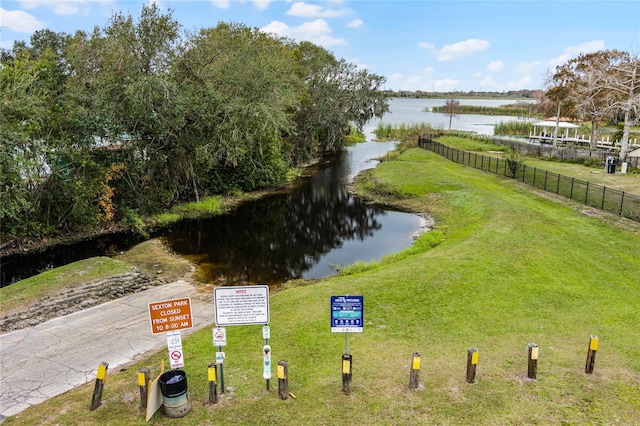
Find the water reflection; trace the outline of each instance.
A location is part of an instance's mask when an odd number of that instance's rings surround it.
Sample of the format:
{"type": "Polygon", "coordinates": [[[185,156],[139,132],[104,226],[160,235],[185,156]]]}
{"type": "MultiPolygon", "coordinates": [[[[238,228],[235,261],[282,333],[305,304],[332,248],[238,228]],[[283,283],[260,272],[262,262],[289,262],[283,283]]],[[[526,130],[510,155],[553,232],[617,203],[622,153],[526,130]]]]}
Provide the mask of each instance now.
{"type": "Polygon", "coordinates": [[[415,215],[387,210],[378,206],[369,205],[362,200],[349,194],[345,185],[357,171],[376,166],[371,160],[391,150],[394,145],[370,142],[353,148],[326,167],[300,182],[292,191],[244,204],[231,214],[205,221],[196,221],[183,224],[164,237],[173,250],[197,264],[196,278],[202,281],[229,285],[247,283],[280,283],[293,278],[320,278],[334,273],[336,265],[348,264],[360,260],[367,261],[376,259],[410,245],[414,234],[420,229],[421,219],[415,215]]]}

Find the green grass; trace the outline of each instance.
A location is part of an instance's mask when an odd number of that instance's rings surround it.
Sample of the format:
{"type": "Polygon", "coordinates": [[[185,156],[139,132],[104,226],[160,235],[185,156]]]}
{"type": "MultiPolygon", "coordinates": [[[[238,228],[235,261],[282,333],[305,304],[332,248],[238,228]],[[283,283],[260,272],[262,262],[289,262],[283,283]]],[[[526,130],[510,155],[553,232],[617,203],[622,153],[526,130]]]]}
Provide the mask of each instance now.
{"type": "Polygon", "coordinates": [[[25,305],[38,298],[54,294],[65,288],[77,286],[112,275],[124,273],[130,270],[131,265],[124,262],[106,257],[97,257],[76,262],[58,268],[45,271],[35,276],[20,281],[0,289],[0,306],[5,313],[25,305]]]}
{"type": "MultiPolygon", "coordinates": [[[[431,214],[436,220],[436,233],[420,237],[418,247],[346,274],[304,285],[289,285],[270,296],[272,350],[275,361],[283,359],[289,362],[289,388],[298,398],[279,401],[275,379],[268,393],[262,376],[261,350],[263,343],[260,326],[229,327],[224,368],[227,393],[217,405],[208,405],[207,366],[214,358],[210,327],[183,340],[192,410],[185,418],[170,420],[157,413],[152,424],[208,425],[309,424],[415,425],[520,424],[608,424],[635,425],[640,417],[640,348],[638,344],[640,286],[638,278],[640,235],[639,224],[618,219],[604,220],[586,215],[573,203],[541,197],[517,182],[456,164],[421,149],[409,149],[392,161],[384,162],[355,184],[357,192],[431,214]],[[329,296],[342,294],[363,295],[365,303],[365,333],[351,335],[350,347],[353,358],[353,393],[348,396],[341,393],[340,359],[344,349],[344,336],[329,331],[329,296]],[[465,383],[466,352],[472,346],[479,348],[478,384],[465,383]],[[593,376],[584,374],[588,336],[596,335],[601,339],[593,376]],[[537,381],[527,381],[527,344],[536,342],[540,348],[537,381]],[[421,352],[420,391],[408,391],[411,353],[421,352]],[[371,192],[372,181],[382,183],[385,191],[371,192]]],[[[146,424],[138,403],[137,369],[149,367],[154,377],[167,353],[165,349],[118,372],[110,371],[103,398],[105,404],[93,413],[88,408],[94,385],[88,384],[6,420],[5,424],[48,424],[119,425],[146,424]]]]}

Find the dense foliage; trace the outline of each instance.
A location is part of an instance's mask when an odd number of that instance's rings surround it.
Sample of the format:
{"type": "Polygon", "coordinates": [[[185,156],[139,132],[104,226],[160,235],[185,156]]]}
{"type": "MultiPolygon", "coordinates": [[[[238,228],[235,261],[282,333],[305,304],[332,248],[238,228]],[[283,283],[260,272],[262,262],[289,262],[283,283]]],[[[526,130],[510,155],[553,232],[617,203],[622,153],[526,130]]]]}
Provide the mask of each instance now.
{"type": "Polygon", "coordinates": [[[144,5],[138,18],[116,13],[103,28],[96,27],[91,34],[79,31],[72,35],[44,30],[34,33],[30,45],[17,41],[12,50],[2,50],[0,73],[0,208],[3,242],[18,235],[42,236],[135,219],[137,215],[161,211],[178,202],[198,200],[201,196],[262,187],[282,182],[291,168],[342,148],[349,133],[388,111],[387,95],[380,90],[386,80],[334,57],[331,52],[307,42],[297,43],[237,24],[222,23],[195,33],[184,33],[170,11],[163,14],[155,4],[144,5]]]}

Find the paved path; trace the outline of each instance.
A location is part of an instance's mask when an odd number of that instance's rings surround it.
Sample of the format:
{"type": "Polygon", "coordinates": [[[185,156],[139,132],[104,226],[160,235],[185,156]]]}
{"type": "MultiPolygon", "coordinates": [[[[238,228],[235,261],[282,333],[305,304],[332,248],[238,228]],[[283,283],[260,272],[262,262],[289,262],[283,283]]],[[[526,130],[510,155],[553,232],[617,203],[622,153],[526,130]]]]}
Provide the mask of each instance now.
{"type": "Polygon", "coordinates": [[[157,287],[24,329],[0,335],[0,419],[19,413],[27,408],[95,379],[96,370],[102,361],[108,362],[110,372],[120,366],[128,364],[150,351],[161,349],[167,345],[164,334],[152,334],[148,310],[148,303],[186,297],[190,297],[194,329],[183,331],[183,336],[214,323],[213,291],[203,293],[184,280],[173,283],[157,287]]]}

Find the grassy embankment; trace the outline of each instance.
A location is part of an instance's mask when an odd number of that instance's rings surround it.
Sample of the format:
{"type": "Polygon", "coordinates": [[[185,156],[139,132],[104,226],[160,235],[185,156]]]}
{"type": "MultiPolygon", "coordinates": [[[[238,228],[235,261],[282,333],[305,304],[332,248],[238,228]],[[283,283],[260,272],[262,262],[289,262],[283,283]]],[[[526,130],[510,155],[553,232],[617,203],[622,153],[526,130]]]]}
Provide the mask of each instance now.
{"type": "MultiPolygon", "coordinates": [[[[637,224],[615,218],[606,221],[580,213],[581,206],[541,197],[519,183],[455,164],[425,150],[411,149],[367,173],[356,183],[357,190],[381,201],[391,201],[434,216],[437,229],[420,237],[413,248],[369,265],[357,265],[347,270],[352,273],[277,292],[270,297],[273,359],[289,361],[290,389],[298,399],[278,400],[276,391],[266,392],[262,375],[260,326],[230,328],[224,379],[229,390],[217,405],[209,405],[206,366],[214,357],[210,329],[197,332],[183,342],[193,411],[182,419],[170,420],[157,413],[152,424],[417,424],[636,424],[640,414],[640,350],[638,346],[640,229],[637,224]],[[344,348],[344,336],[329,332],[329,297],[342,294],[365,296],[365,333],[352,335],[350,345],[354,360],[353,394],[344,396],[341,391],[340,358],[344,348]],[[473,345],[479,349],[478,384],[465,383],[466,350],[473,345]],[[538,381],[527,381],[526,347],[529,342],[539,344],[538,381]],[[584,374],[587,343],[590,334],[599,335],[600,341],[594,375],[584,374]],[[421,391],[407,390],[412,352],[421,352],[421,391]]],[[[93,412],[88,411],[93,385],[86,385],[6,420],[5,424],[146,424],[138,403],[137,369],[148,366],[155,376],[166,349],[116,374],[111,372],[104,392],[104,406],[93,412]]]]}

